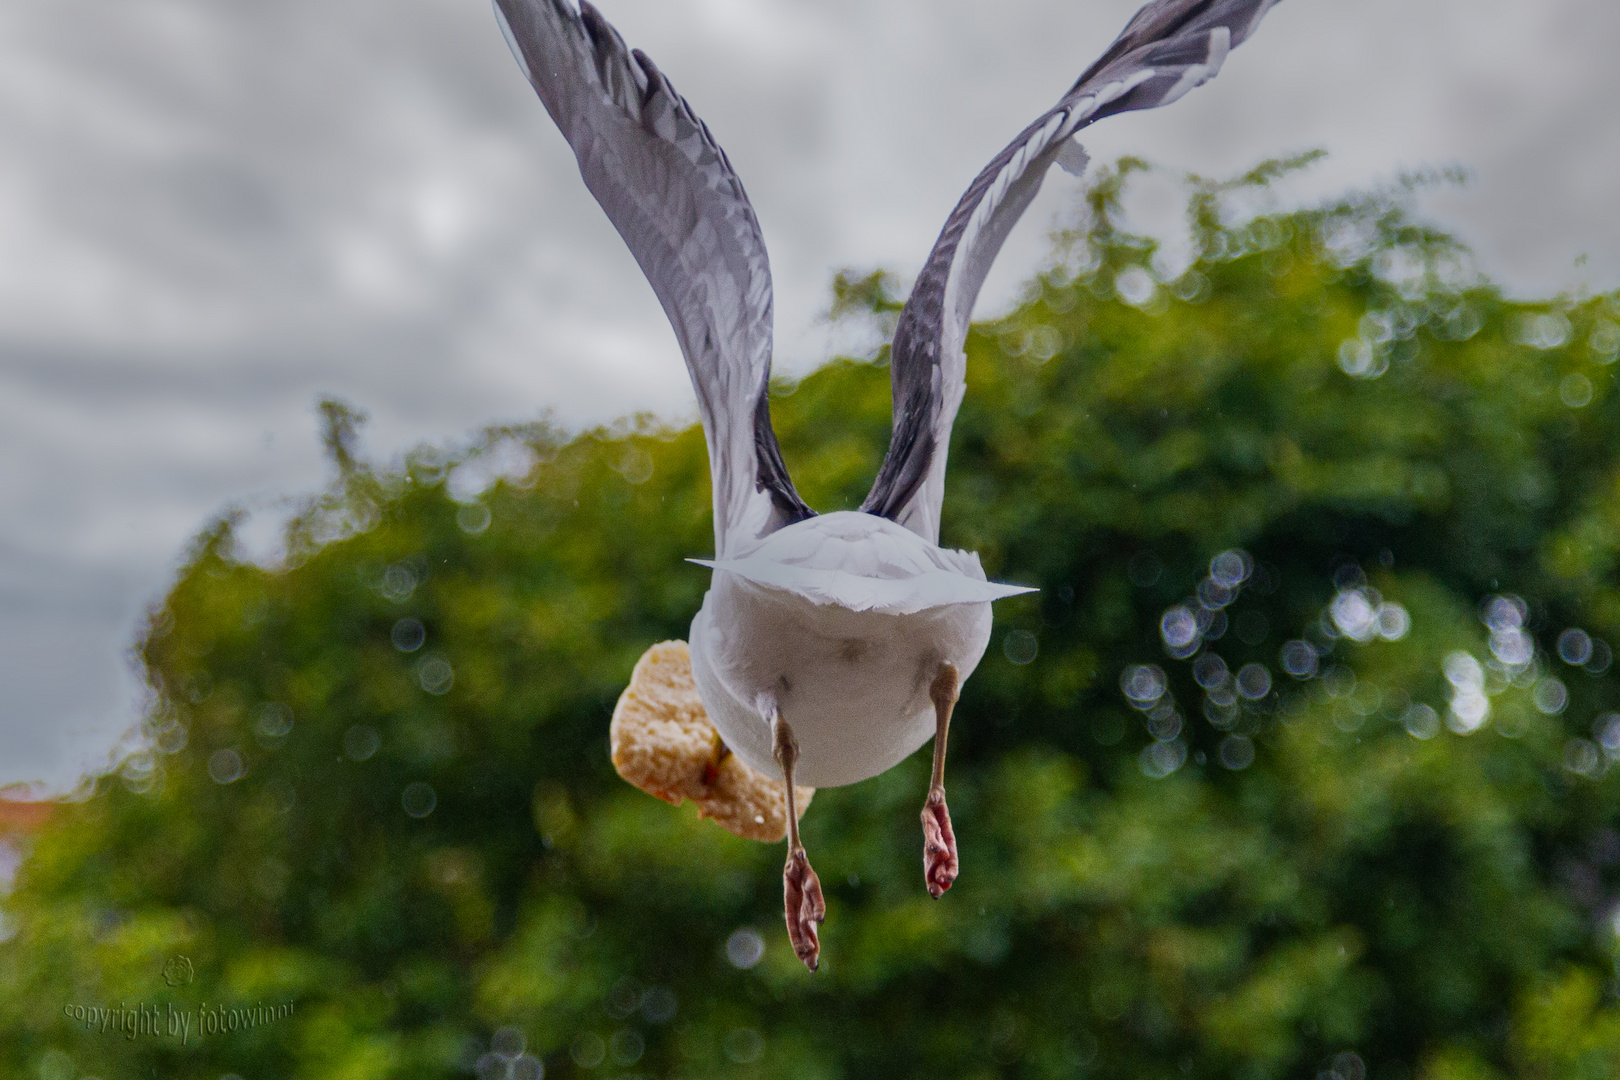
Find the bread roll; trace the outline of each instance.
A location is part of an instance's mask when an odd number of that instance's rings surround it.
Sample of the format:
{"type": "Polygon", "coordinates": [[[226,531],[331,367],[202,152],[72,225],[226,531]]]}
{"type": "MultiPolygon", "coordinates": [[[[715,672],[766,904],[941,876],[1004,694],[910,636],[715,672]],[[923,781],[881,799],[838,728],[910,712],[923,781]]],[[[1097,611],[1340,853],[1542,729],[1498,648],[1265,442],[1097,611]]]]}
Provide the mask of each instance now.
{"type": "MultiPolygon", "coordinates": [[[[678,807],[686,798],[698,803],[700,817],[710,818],[737,836],[765,842],[781,841],[786,835],[786,811],[781,780],[760,774],[731,754],[708,718],[694,685],[687,643],[676,640],[653,645],[636,664],[629,685],[616,704],[610,727],[612,761],[620,776],[633,785],[678,807]]],[[[815,790],[797,786],[797,810],[801,817],[815,790]]]]}

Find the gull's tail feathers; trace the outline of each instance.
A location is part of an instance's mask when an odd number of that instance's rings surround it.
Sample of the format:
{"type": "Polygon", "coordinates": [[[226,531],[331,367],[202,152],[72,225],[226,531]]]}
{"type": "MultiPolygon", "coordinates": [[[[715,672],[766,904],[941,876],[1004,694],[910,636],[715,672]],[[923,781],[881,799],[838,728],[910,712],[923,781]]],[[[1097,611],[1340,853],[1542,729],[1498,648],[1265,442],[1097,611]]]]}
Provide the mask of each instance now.
{"type": "Polygon", "coordinates": [[[1039,590],[1035,588],[974,579],[946,570],[935,570],[907,578],[871,578],[839,570],[790,565],[763,559],[707,560],[693,558],[687,561],[739,576],[757,585],[788,592],[819,605],[834,605],[853,611],[906,615],[951,605],[984,603],[1039,590]]]}

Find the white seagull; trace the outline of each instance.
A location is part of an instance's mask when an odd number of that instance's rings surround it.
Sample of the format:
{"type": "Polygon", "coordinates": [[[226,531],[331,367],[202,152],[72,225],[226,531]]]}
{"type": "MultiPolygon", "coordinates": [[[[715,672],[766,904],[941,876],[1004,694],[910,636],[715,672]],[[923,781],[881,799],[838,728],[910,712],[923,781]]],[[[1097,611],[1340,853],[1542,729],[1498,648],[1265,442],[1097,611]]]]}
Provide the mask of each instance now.
{"type": "Polygon", "coordinates": [[[1139,11],[1104,55],[979,173],[951,213],[899,317],[891,352],[893,419],[891,443],[871,491],[859,510],[816,515],[797,494],[783,462],[768,411],[774,297],[767,257],[754,211],[724,152],[665,75],[584,0],[493,0],[506,39],[529,81],[575,153],[585,182],[632,251],[674,327],[696,393],[711,464],[715,544],[712,583],[689,631],[692,671],[703,705],[726,745],[753,769],[781,774],[787,798],[788,854],[784,874],[786,921],[796,955],[814,971],[826,904],[799,837],[793,785],[847,785],[883,772],[934,738],[932,779],[923,809],[925,881],[936,898],[952,885],[959,864],[942,782],[948,724],[960,685],[975,669],[991,636],[991,601],[1032,589],[988,582],[976,554],[938,546],[948,437],[966,385],[964,344],[975,299],[998,251],[1054,163],[1079,176],[1088,160],[1075,132],[1106,115],[1167,104],[1216,75],[1229,50],[1248,38],[1275,0],[1154,0],[1139,11]]]}

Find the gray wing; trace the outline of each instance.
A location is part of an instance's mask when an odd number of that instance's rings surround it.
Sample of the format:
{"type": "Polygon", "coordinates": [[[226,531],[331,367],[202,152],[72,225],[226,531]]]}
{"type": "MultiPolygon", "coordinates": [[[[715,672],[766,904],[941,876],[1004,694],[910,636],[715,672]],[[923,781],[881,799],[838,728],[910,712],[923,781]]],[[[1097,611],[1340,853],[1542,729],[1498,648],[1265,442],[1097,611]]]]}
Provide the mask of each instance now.
{"type": "Polygon", "coordinates": [[[1248,38],[1275,0],[1157,0],[1141,9],[1106,53],[1088,69],[1055,106],[1032,123],[979,174],[950,215],[899,317],[891,352],[893,420],[890,448],[862,510],[887,517],[937,544],[949,434],[966,385],[964,345],[972,309],[986,275],[1007,236],[1035,196],[1046,171],[1055,162],[1079,176],[1087,157],[1072,137],[1091,122],[1116,113],[1166,105],[1216,75],[1229,50],[1248,38]]]}
{"type": "Polygon", "coordinates": [[[496,14],[516,59],[576,155],[585,183],[624,239],[656,293],[676,333],[697,397],[711,462],[716,552],[723,559],[785,524],[812,516],[788,477],[770,421],[768,391],[772,344],[773,293],[769,266],[758,223],[739,179],[702,121],[643,52],[630,50],[616,31],[589,3],[566,0],[494,0],[496,14]]]}

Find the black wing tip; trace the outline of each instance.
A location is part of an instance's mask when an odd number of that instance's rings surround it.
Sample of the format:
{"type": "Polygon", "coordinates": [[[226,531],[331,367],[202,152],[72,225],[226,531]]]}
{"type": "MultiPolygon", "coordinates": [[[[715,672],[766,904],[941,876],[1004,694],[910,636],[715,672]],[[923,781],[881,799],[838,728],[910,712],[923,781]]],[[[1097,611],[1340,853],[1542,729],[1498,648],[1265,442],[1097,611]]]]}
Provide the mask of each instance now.
{"type": "Polygon", "coordinates": [[[817,516],[816,512],[806,504],[797,491],[786,468],[770,417],[769,400],[769,373],[767,369],[754,410],[754,437],[756,464],[755,490],[767,492],[783,526],[817,516]]]}
{"type": "Polygon", "coordinates": [[[579,19],[593,48],[599,55],[604,51],[622,51],[623,47],[622,39],[610,22],[587,0],[579,0],[579,19]]]}
{"type": "Polygon", "coordinates": [[[869,494],[858,509],[896,522],[926,481],[936,453],[935,408],[937,402],[932,394],[917,389],[914,382],[911,390],[901,397],[897,386],[890,445],[869,494]]]}
{"type": "Polygon", "coordinates": [[[1231,34],[1229,47],[1235,49],[1247,39],[1264,15],[1279,0],[1155,0],[1139,9],[1115,41],[1075,82],[1069,93],[1075,93],[1120,61],[1183,36],[1197,38],[1224,27],[1231,34]]]}

